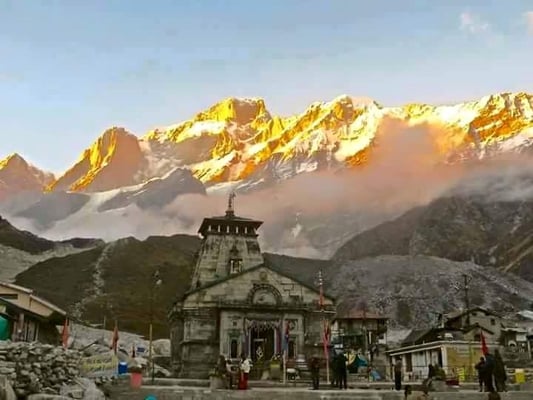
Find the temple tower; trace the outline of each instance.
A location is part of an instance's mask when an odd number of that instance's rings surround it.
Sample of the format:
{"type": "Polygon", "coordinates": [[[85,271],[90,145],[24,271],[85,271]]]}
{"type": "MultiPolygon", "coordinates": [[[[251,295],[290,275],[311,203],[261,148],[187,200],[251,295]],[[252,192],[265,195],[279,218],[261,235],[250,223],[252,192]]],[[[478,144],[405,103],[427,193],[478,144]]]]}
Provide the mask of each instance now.
{"type": "Polygon", "coordinates": [[[235,215],[234,206],[235,193],[230,193],[228,201],[228,207],[224,216],[209,217],[204,219],[198,231],[203,240],[193,275],[190,289],[195,289],[221,279],[241,272],[264,262],[258,240],[257,230],[264,222],[241,217],[235,215]]]}

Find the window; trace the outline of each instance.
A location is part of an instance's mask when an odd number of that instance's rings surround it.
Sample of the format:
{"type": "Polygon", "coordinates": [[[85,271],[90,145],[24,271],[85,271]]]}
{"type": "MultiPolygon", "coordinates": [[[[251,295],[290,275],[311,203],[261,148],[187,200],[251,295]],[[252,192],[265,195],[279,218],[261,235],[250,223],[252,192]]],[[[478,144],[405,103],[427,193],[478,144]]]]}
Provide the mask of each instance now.
{"type": "Polygon", "coordinates": [[[0,293],[0,298],[7,300],[18,300],[18,294],[10,293],[0,293]]]}
{"type": "Polygon", "coordinates": [[[491,325],[494,326],[496,325],[496,322],[494,318],[491,318],[490,321],[491,325]]]}
{"type": "Polygon", "coordinates": [[[230,261],[230,273],[232,274],[236,274],[240,272],[241,272],[241,260],[237,260],[233,259],[231,260],[230,261]]]}

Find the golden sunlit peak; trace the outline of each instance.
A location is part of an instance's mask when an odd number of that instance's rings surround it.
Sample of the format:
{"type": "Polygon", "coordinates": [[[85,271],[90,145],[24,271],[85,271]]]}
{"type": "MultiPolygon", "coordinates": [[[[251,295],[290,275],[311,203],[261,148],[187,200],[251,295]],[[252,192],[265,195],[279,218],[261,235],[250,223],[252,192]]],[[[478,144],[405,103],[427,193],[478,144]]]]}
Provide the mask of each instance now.
{"type": "Polygon", "coordinates": [[[262,98],[243,98],[229,97],[214,105],[207,110],[198,114],[195,119],[202,121],[208,120],[221,121],[234,121],[240,124],[246,124],[250,122],[260,115],[267,113],[265,103],[262,98]]]}
{"type": "Polygon", "coordinates": [[[12,153],[6,157],[2,160],[0,160],[0,168],[3,168],[12,163],[16,163],[27,164],[26,160],[21,156],[17,153],[12,153]]]}

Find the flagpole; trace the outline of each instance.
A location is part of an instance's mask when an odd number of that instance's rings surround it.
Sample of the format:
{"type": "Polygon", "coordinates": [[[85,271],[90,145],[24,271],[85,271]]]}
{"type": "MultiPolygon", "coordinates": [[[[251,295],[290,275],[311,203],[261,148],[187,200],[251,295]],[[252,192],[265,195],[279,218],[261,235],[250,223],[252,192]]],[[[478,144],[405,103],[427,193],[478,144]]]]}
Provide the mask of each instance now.
{"type": "Polygon", "coordinates": [[[322,272],[320,269],[319,274],[320,300],[320,306],[323,319],[323,331],[322,336],[324,353],[326,361],[326,380],[329,384],[330,381],[329,364],[329,355],[327,339],[326,328],[327,322],[326,317],[324,311],[324,304],[323,285],[323,281],[322,272]]]}
{"type": "Polygon", "coordinates": [[[287,358],[288,344],[287,339],[288,341],[287,334],[286,329],[287,329],[286,325],[287,323],[284,318],[283,320],[284,324],[282,324],[282,335],[283,355],[283,383],[284,387],[286,385],[287,375],[287,358]],[[284,325],[285,326],[285,330],[283,330],[284,325]]]}

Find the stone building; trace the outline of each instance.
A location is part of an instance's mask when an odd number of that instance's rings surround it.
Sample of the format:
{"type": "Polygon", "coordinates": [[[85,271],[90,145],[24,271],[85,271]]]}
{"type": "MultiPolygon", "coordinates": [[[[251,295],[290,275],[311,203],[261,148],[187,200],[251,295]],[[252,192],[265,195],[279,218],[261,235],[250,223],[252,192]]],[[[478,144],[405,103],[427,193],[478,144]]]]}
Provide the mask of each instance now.
{"type": "Polygon", "coordinates": [[[258,366],[282,353],[284,339],[288,333],[288,356],[294,358],[300,354],[323,354],[323,338],[324,326],[334,313],[334,299],[326,294],[321,296],[319,288],[291,272],[291,268],[275,266],[263,258],[258,240],[258,229],[263,225],[261,221],[236,216],[233,207],[233,195],[231,195],[225,216],[205,218],[200,226],[199,233],[203,240],[196,263],[189,291],[175,304],[169,315],[171,331],[172,357],[173,368],[179,377],[206,378],[220,355],[236,359],[243,353],[249,356],[258,366]]]}

